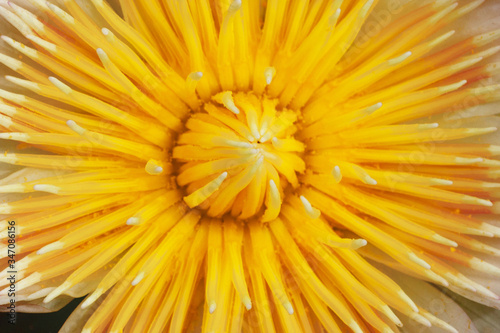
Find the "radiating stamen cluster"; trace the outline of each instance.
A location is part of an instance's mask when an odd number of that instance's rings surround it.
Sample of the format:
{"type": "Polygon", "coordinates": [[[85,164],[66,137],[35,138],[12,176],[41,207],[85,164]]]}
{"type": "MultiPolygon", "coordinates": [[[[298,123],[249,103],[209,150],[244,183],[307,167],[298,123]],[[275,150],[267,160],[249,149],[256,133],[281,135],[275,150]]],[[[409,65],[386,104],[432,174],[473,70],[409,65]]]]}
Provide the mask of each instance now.
{"type": "Polygon", "coordinates": [[[500,29],[474,36],[447,47],[456,31],[439,31],[478,7],[484,0],[463,3],[452,0],[412,1],[374,33],[371,19],[386,2],[374,0],[256,1],[120,0],[122,17],[103,0],[89,0],[89,7],[80,7],[76,0],[59,0],[60,6],[44,0],[30,0],[39,16],[11,2],[0,0],[0,15],[23,35],[2,35],[8,51],[0,54],[0,62],[13,71],[5,78],[19,90],[0,89],[0,140],[22,143],[0,155],[0,162],[19,166],[19,170],[0,181],[0,192],[8,198],[0,207],[0,257],[0,304],[8,304],[9,221],[16,220],[17,281],[15,298],[19,305],[55,308],[71,297],[87,296],[74,316],[82,319],[77,330],[85,332],[254,332],[393,332],[408,319],[428,327],[432,325],[453,333],[457,330],[433,312],[419,291],[427,283],[398,275],[395,269],[500,308],[500,299],[495,290],[474,280],[470,272],[498,278],[500,271],[489,258],[500,255],[500,249],[489,238],[500,238],[500,227],[488,221],[486,213],[498,218],[500,148],[494,135],[500,121],[469,107],[500,100],[500,85],[489,82],[500,72],[500,64],[490,62],[500,47],[490,45],[500,37],[500,29]]]}
{"type": "Polygon", "coordinates": [[[297,174],[304,172],[305,164],[297,153],[304,151],[304,145],[293,138],[296,128],[297,113],[288,109],[277,110],[278,101],[250,94],[242,93],[233,94],[227,90],[214,96],[212,102],[206,103],[203,107],[206,112],[194,114],[186,123],[188,131],[181,134],[173,151],[173,158],[186,163],[180,168],[177,181],[180,186],[190,185],[186,188],[189,194],[184,199],[190,208],[199,206],[207,210],[209,216],[219,217],[229,211],[233,217],[245,219],[255,216],[264,205],[267,209],[261,219],[265,222],[273,220],[279,215],[282,199],[289,182],[295,189],[299,185],[297,174]]]}

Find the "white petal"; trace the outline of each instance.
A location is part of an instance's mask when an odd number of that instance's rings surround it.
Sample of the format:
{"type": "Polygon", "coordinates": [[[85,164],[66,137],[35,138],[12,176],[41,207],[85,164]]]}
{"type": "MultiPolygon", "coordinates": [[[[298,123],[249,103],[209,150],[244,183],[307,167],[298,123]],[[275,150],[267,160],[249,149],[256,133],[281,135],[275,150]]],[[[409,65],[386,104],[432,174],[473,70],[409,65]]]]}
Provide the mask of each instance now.
{"type": "Polygon", "coordinates": [[[85,324],[90,317],[103,301],[108,293],[106,293],[103,295],[93,303],[89,306],[84,309],[81,308],[81,305],[83,302],[76,308],[68,318],[62,327],[59,331],[59,333],[66,333],[81,332],[85,324]]]}
{"type": "Polygon", "coordinates": [[[496,309],[481,305],[472,301],[465,299],[456,297],[454,298],[455,302],[461,306],[468,313],[474,324],[479,332],[484,333],[492,333],[500,331],[500,311],[496,309]]]}
{"type": "MultiPolygon", "coordinates": [[[[474,325],[469,317],[459,305],[430,284],[386,268],[381,268],[384,272],[402,287],[402,288],[415,303],[428,311],[432,314],[456,328],[460,333],[478,333],[474,325]]],[[[404,316],[399,316],[403,323],[405,332],[420,332],[424,333],[437,332],[444,332],[439,328],[427,328],[419,324],[404,316]]]]}

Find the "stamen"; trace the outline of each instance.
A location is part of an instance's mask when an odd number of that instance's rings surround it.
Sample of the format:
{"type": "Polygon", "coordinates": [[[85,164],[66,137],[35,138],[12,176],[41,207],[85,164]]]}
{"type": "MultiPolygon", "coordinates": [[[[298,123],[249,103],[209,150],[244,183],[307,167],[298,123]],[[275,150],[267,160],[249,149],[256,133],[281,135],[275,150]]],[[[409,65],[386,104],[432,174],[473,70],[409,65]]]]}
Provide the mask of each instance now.
{"type": "Polygon", "coordinates": [[[500,268],[497,267],[482,260],[478,258],[471,258],[468,262],[471,268],[480,271],[480,272],[484,272],[490,275],[500,276],[500,268]]]}
{"type": "Polygon", "coordinates": [[[274,220],[279,215],[281,204],[281,197],[278,189],[275,182],[271,179],[269,182],[268,193],[267,191],[266,207],[267,207],[263,217],[261,221],[266,222],[274,220]]]}
{"type": "Polygon", "coordinates": [[[14,122],[13,123],[12,118],[2,115],[0,115],[0,125],[6,128],[10,128],[14,122]]]}
{"type": "Polygon", "coordinates": [[[388,60],[388,64],[391,66],[393,66],[397,65],[401,63],[407,59],[412,55],[412,52],[410,51],[404,53],[398,57],[388,60]]]}
{"type": "Polygon", "coordinates": [[[233,97],[231,91],[224,91],[212,97],[213,100],[221,104],[222,104],[229,110],[233,113],[237,115],[241,112],[240,111],[234,103],[233,97]]]}
{"type": "Polygon", "coordinates": [[[444,321],[438,318],[426,311],[427,310],[422,309],[421,313],[432,325],[432,326],[440,328],[448,332],[453,333],[459,333],[457,330],[450,325],[444,321]]]}
{"type": "Polygon", "coordinates": [[[162,166],[161,167],[162,163],[156,160],[152,159],[150,159],[147,163],[145,167],[146,172],[151,175],[160,175],[164,170],[162,166]]]}
{"type": "Polygon", "coordinates": [[[217,307],[216,302],[218,290],[218,285],[221,279],[221,262],[223,258],[222,253],[222,236],[221,223],[218,221],[211,221],[209,226],[208,243],[208,251],[207,258],[208,264],[207,268],[206,289],[206,298],[210,313],[213,313],[217,307]]]}
{"type": "Polygon", "coordinates": [[[196,72],[193,72],[189,74],[186,80],[186,89],[189,94],[194,94],[198,83],[202,78],[203,77],[203,73],[200,71],[196,72]]]}
{"type": "Polygon", "coordinates": [[[128,220],[127,218],[126,225],[136,225],[140,224],[140,219],[136,217],[130,217],[128,220]]]}
{"type": "Polygon", "coordinates": [[[408,253],[408,258],[415,263],[426,269],[430,269],[431,267],[428,263],[421,259],[414,253],[410,252],[412,253],[408,253]]]}
{"type": "Polygon", "coordinates": [[[155,147],[126,140],[87,130],[77,124],[72,120],[68,120],[67,123],[68,127],[78,134],[97,146],[107,147],[112,150],[119,151],[139,157],[148,161],[152,159],[143,156],[143,154],[156,157],[159,159],[165,155],[155,147]]]}
{"type": "Polygon", "coordinates": [[[63,293],[70,288],[71,288],[72,284],[70,281],[65,281],[65,282],[54,290],[47,296],[45,298],[43,301],[43,303],[48,303],[63,293]]]}
{"type": "Polygon", "coordinates": [[[32,32],[28,25],[27,25],[17,16],[16,15],[5,8],[1,6],[0,7],[0,14],[5,20],[11,24],[25,36],[31,34],[32,32]]]}
{"type": "Polygon", "coordinates": [[[180,131],[182,127],[181,121],[176,117],[173,111],[168,110],[145,94],[131,81],[127,77],[110,59],[103,49],[97,47],[96,51],[102,63],[108,72],[139,105],[141,105],[142,109],[147,113],[159,120],[167,127],[175,131],[180,131]]]}
{"type": "Polygon", "coordinates": [[[98,288],[88,296],[87,297],[80,305],[83,310],[92,304],[104,293],[103,289],[99,288],[98,288]]]}
{"type": "Polygon", "coordinates": [[[225,222],[224,231],[226,250],[228,254],[232,269],[233,282],[242,302],[245,306],[247,310],[251,310],[252,304],[247,286],[241,254],[241,250],[243,237],[243,229],[233,221],[230,220],[225,222]]]}
{"type": "Polygon", "coordinates": [[[41,91],[41,89],[39,85],[37,83],[21,79],[7,75],[5,78],[6,79],[11,82],[20,86],[37,92],[41,91]]]}
{"type": "Polygon", "coordinates": [[[183,198],[190,208],[193,208],[199,205],[206,200],[217,191],[218,191],[223,181],[227,178],[228,174],[227,172],[223,172],[223,173],[213,180],[206,185],[195,191],[189,195],[183,198]]]}
{"type": "Polygon", "coordinates": [[[66,123],[68,127],[76,133],[83,136],[83,135],[88,131],[77,124],[76,123],[76,122],[72,120],[68,120],[66,123]]]}
{"type": "Polygon", "coordinates": [[[364,183],[368,185],[377,185],[377,181],[370,176],[364,169],[356,165],[352,165],[351,168],[354,173],[354,175],[364,183]]]}
{"type": "Polygon", "coordinates": [[[418,313],[419,311],[418,307],[417,306],[413,301],[403,290],[398,290],[400,291],[397,291],[398,296],[407,304],[410,305],[410,306],[414,312],[418,313]]]}
{"type": "Polygon", "coordinates": [[[276,74],[276,69],[273,67],[267,67],[264,71],[264,76],[266,80],[266,84],[269,85],[271,84],[273,78],[276,74]]]}
{"type": "Polygon", "coordinates": [[[271,141],[273,145],[273,147],[280,151],[291,152],[301,152],[305,150],[305,146],[303,143],[292,138],[280,139],[276,137],[273,137],[271,141]]]}
{"type": "MultiPolygon", "coordinates": [[[[500,29],[433,52],[456,31],[432,36],[437,30],[480,5],[482,0],[459,6],[455,0],[435,0],[386,25],[360,49],[357,37],[377,1],[253,1],[177,2],[153,0],[138,3],[121,0],[123,18],[102,0],[91,0],[109,28],[98,29],[93,20],[74,0],[64,0],[64,10],[43,0],[29,0],[54,22],[50,24],[16,5],[1,0],[0,14],[36,46],[32,48],[3,35],[3,41],[53,74],[53,78],[13,57],[0,54],[0,61],[24,79],[7,76],[7,80],[63,106],[0,90],[0,125],[8,130],[1,138],[41,147],[55,155],[7,153],[0,155],[0,162],[26,167],[65,170],[64,174],[31,181],[15,180],[0,186],[0,193],[44,192],[16,202],[0,204],[0,211],[18,219],[19,251],[24,257],[19,263],[18,289],[27,291],[26,300],[44,297],[46,304],[85,280],[99,268],[105,276],[81,306],[86,309],[109,291],[105,301],[88,321],[83,331],[180,331],[196,319],[191,307],[205,294],[203,331],[238,331],[247,319],[243,307],[256,310],[255,331],[314,331],[320,326],[337,333],[347,326],[357,333],[370,329],[390,333],[392,324],[401,325],[394,309],[423,324],[454,332],[454,328],[417,306],[391,278],[379,272],[365,257],[443,286],[450,285],[492,300],[500,298],[447,264],[448,260],[491,275],[500,275],[499,269],[459,249],[466,249],[499,256],[500,250],[469,236],[499,237],[500,228],[486,222],[479,214],[500,212],[500,204],[492,203],[500,186],[499,147],[467,139],[494,132],[497,128],[448,128],[419,122],[452,109],[451,120],[474,114],[472,110],[452,110],[472,95],[478,103],[500,101],[500,84],[468,89],[481,79],[500,73],[500,63],[476,64],[500,51],[498,46],[477,50],[500,37],[500,29]],[[45,289],[31,293],[28,287],[42,283],[45,289]],[[81,155],[81,145],[91,149],[81,155]],[[403,163],[412,168],[398,170],[403,163]]],[[[0,220],[0,239],[7,237],[8,219],[0,220]]],[[[0,285],[6,286],[7,270],[0,273],[0,285]]],[[[7,256],[6,244],[0,244],[0,258],[7,256]]]]}
{"type": "Polygon", "coordinates": [[[457,243],[442,236],[438,234],[436,234],[432,236],[431,239],[440,244],[441,244],[453,247],[458,247],[458,244],[457,243]]]}
{"type": "Polygon", "coordinates": [[[214,312],[216,309],[216,304],[215,302],[211,302],[209,306],[209,312],[210,314],[214,313],[214,312]]]}
{"type": "Polygon", "coordinates": [[[421,324],[427,327],[432,327],[432,325],[430,321],[423,316],[417,313],[413,312],[407,314],[409,317],[420,324],[421,324]]]}
{"type": "Polygon", "coordinates": [[[23,66],[23,64],[22,62],[18,60],[5,55],[4,54],[0,54],[0,62],[9,68],[15,71],[19,71],[23,66]]]}
{"type": "Polygon", "coordinates": [[[242,1],[240,0],[233,0],[230,5],[227,11],[227,14],[225,15],[232,15],[241,8],[242,4],[242,1]]]}
{"type": "Polygon", "coordinates": [[[43,23],[40,22],[35,15],[21,7],[9,1],[8,4],[14,11],[18,16],[21,19],[33,29],[38,33],[42,33],[44,31],[44,27],[43,23]]]}
{"type": "Polygon", "coordinates": [[[336,166],[332,169],[331,174],[332,174],[334,178],[336,183],[340,183],[340,182],[342,179],[342,174],[339,166],[336,166]]]}
{"type": "Polygon", "coordinates": [[[47,1],[47,5],[53,13],[57,15],[61,20],[67,24],[67,25],[72,26],[75,24],[75,19],[67,13],[58,7],[48,2],[47,1]]]}
{"type": "MultiPolygon", "coordinates": [[[[19,281],[16,286],[17,291],[20,291],[28,287],[36,284],[42,281],[42,276],[39,272],[35,272],[19,281]]],[[[3,294],[4,290],[2,290],[3,294]]]]}
{"type": "Polygon", "coordinates": [[[131,283],[132,286],[136,286],[137,285],[143,280],[145,276],[145,272],[140,272],[134,279],[131,283]]]}
{"type": "Polygon", "coordinates": [[[38,256],[39,255],[42,255],[48,253],[52,251],[58,250],[64,248],[64,243],[60,242],[61,241],[57,241],[55,242],[45,246],[37,251],[38,256]]]}
{"type": "Polygon", "coordinates": [[[321,214],[321,212],[317,209],[312,207],[312,206],[308,200],[303,196],[300,196],[300,199],[303,205],[306,212],[310,218],[315,219],[319,218],[321,214]]]}
{"type": "Polygon", "coordinates": [[[60,190],[60,187],[52,185],[40,184],[36,184],[38,185],[34,185],[33,188],[36,191],[47,192],[49,193],[58,194],[60,190]]]}
{"type": "Polygon", "coordinates": [[[352,240],[350,247],[352,250],[356,250],[367,245],[369,243],[364,239],[356,239],[352,240]]]}

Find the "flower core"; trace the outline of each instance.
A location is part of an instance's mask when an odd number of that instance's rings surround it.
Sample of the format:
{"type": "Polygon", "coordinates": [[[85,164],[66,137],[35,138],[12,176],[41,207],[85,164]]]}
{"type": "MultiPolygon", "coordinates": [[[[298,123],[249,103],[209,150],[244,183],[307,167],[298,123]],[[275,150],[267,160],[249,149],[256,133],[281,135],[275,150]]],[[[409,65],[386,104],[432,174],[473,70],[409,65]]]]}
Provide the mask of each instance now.
{"type": "MultiPolygon", "coordinates": [[[[0,171],[0,307],[8,310],[11,269],[16,271],[15,310],[54,311],[76,297],[87,296],[60,332],[100,333],[173,332],[355,332],[397,333],[402,325],[407,333],[433,326],[448,332],[465,331],[476,331],[462,312],[437,312],[432,304],[441,294],[427,281],[500,309],[498,282],[500,249],[500,158],[498,106],[484,107],[479,105],[500,101],[498,45],[500,28],[461,40],[453,27],[463,31],[461,18],[482,4],[491,9],[495,1],[408,0],[393,14],[394,1],[370,0],[174,0],[119,0],[121,16],[104,0],[29,0],[33,12],[15,4],[27,1],[0,0],[0,16],[20,33],[2,28],[0,66],[11,69],[0,93],[0,163],[15,165],[0,171]],[[14,235],[16,258],[10,253],[14,235]]],[[[482,18],[488,9],[474,14],[482,18]]]]}
{"type": "Polygon", "coordinates": [[[295,189],[298,185],[297,173],[305,172],[305,164],[299,154],[304,151],[304,145],[292,137],[296,130],[297,112],[284,108],[278,108],[278,100],[249,93],[235,93],[224,91],[214,96],[211,101],[203,105],[204,112],[195,112],[186,124],[187,131],[181,134],[173,151],[173,157],[181,164],[176,182],[181,186],[187,186],[187,195],[183,200],[192,208],[198,206],[206,210],[209,216],[218,217],[228,213],[235,217],[246,219],[259,215],[263,221],[270,221],[278,216],[284,192],[290,184],[295,189]]]}

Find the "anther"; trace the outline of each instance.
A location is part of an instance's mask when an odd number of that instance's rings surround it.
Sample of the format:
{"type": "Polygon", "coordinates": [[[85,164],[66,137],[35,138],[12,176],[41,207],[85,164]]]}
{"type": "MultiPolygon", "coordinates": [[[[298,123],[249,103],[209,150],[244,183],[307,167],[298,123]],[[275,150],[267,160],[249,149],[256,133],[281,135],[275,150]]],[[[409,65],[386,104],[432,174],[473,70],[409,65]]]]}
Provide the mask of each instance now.
{"type": "Polygon", "coordinates": [[[158,175],[160,174],[164,171],[162,165],[161,167],[161,162],[158,161],[153,159],[150,159],[147,163],[145,167],[145,170],[148,174],[153,175],[158,175]]]}
{"type": "Polygon", "coordinates": [[[240,111],[236,106],[233,99],[232,94],[232,92],[228,91],[224,91],[214,96],[213,99],[217,102],[224,105],[226,108],[236,115],[240,113],[240,111]]]}
{"type": "Polygon", "coordinates": [[[228,174],[227,172],[223,172],[221,175],[207,184],[184,198],[184,200],[188,205],[191,208],[195,207],[199,205],[207,199],[219,189],[223,181],[227,178],[228,174]]]}
{"type": "Polygon", "coordinates": [[[312,206],[308,200],[303,196],[300,196],[300,199],[308,216],[313,219],[318,219],[321,214],[321,212],[317,209],[312,207],[312,206]]]}
{"type": "Polygon", "coordinates": [[[68,120],[66,123],[68,127],[76,133],[80,135],[84,135],[87,130],[80,126],[74,121],[72,120],[68,120]]]}
{"type": "Polygon", "coordinates": [[[203,77],[203,73],[200,71],[196,71],[198,72],[193,72],[189,74],[186,80],[186,86],[187,90],[190,94],[194,94],[198,83],[202,78],[203,77]]]}
{"type": "Polygon", "coordinates": [[[131,284],[133,286],[135,286],[140,283],[145,276],[145,274],[146,273],[142,272],[138,274],[134,279],[131,284]]]}
{"type": "Polygon", "coordinates": [[[331,173],[333,176],[336,182],[336,183],[340,183],[340,182],[342,179],[342,174],[339,166],[335,166],[332,170],[331,173]]]}
{"type": "Polygon", "coordinates": [[[69,94],[72,92],[72,89],[68,86],[56,78],[51,76],[51,77],[48,78],[51,83],[64,93],[68,95],[69,94]]]}
{"type": "Polygon", "coordinates": [[[264,71],[264,76],[266,80],[266,84],[269,85],[271,84],[272,80],[276,74],[276,69],[273,67],[267,67],[264,71]]]}

